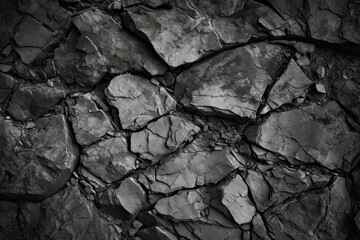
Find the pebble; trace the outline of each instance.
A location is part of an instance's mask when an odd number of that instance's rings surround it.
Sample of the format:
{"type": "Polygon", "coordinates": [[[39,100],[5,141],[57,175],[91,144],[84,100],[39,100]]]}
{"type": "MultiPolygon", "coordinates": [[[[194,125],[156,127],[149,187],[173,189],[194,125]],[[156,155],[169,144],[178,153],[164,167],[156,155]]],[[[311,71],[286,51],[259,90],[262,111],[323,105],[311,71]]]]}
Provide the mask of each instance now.
{"type": "Polygon", "coordinates": [[[34,128],[35,127],[35,123],[33,122],[29,122],[27,123],[25,128],[28,129],[34,128]]]}
{"type": "Polygon", "coordinates": [[[47,80],[47,84],[49,87],[53,87],[54,85],[54,84],[51,80],[47,80]]]}
{"type": "Polygon", "coordinates": [[[133,222],[133,227],[138,229],[139,228],[143,225],[140,221],[136,220],[133,222]]]}
{"type": "Polygon", "coordinates": [[[151,81],[151,83],[157,86],[159,86],[160,85],[159,81],[154,78],[152,78],[151,81]]]}
{"type": "Polygon", "coordinates": [[[324,85],[320,84],[316,84],[316,90],[320,93],[326,94],[324,93],[326,93],[326,89],[325,89],[324,85]]]}

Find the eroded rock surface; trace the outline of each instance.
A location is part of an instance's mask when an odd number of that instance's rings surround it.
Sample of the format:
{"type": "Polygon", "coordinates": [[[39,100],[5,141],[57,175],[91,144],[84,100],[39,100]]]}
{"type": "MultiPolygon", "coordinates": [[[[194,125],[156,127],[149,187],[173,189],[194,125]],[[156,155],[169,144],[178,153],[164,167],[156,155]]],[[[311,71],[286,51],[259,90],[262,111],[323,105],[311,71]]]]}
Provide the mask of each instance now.
{"type": "Polygon", "coordinates": [[[119,75],[112,80],[105,91],[106,96],[110,104],[118,110],[118,115],[123,129],[136,130],[146,125],[150,121],[166,114],[175,109],[176,105],[176,102],[163,87],[154,85],[147,79],[131,74],[127,74],[123,75],[119,75]]]}

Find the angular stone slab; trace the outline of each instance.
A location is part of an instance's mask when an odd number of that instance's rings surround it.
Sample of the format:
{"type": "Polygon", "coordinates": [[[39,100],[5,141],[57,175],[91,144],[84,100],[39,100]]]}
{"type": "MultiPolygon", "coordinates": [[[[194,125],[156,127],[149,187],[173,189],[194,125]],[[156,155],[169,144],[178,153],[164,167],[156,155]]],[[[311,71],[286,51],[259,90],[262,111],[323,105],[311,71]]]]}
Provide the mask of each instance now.
{"type": "Polygon", "coordinates": [[[136,156],[130,152],[129,152],[127,143],[125,137],[120,137],[116,138],[112,138],[103,140],[96,143],[84,149],[84,155],[81,156],[81,164],[87,168],[91,173],[100,178],[107,183],[111,183],[115,181],[119,180],[125,175],[136,168],[136,156]]]}
{"type": "Polygon", "coordinates": [[[195,65],[184,71],[177,77],[174,92],[175,95],[185,107],[192,108],[210,114],[225,115],[235,116],[250,119],[255,119],[258,107],[267,88],[272,82],[272,78],[283,65],[286,61],[286,50],[277,45],[261,43],[244,46],[223,52],[210,59],[195,65]]]}
{"type": "Polygon", "coordinates": [[[35,128],[28,130],[20,130],[13,123],[5,121],[1,116],[0,121],[0,155],[2,156],[0,162],[0,196],[4,198],[17,199],[24,198],[32,200],[41,200],[48,197],[62,188],[70,177],[72,172],[76,165],[79,153],[75,142],[72,136],[67,122],[65,116],[61,115],[56,115],[42,118],[35,121],[35,128]]]}
{"type": "Polygon", "coordinates": [[[176,108],[176,102],[167,92],[163,87],[153,85],[149,80],[142,77],[130,74],[124,74],[113,78],[108,86],[105,90],[105,93],[109,103],[117,109],[119,118],[123,129],[136,130],[148,124],[148,122],[167,113],[176,108]]]}
{"type": "Polygon", "coordinates": [[[200,128],[191,122],[185,119],[178,116],[171,115],[169,116],[165,116],[161,118],[156,121],[149,124],[145,130],[131,134],[131,150],[132,152],[140,154],[140,157],[146,159],[151,160],[153,164],[158,161],[162,157],[175,151],[186,141],[192,136],[200,131],[200,128]]]}
{"type": "Polygon", "coordinates": [[[108,131],[115,131],[110,118],[101,108],[100,110],[93,99],[92,101],[92,94],[88,93],[78,97],[75,104],[69,106],[70,114],[69,118],[72,123],[72,126],[74,130],[76,139],[79,144],[84,145],[88,145],[98,140],[105,135],[108,131]]]}
{"type": "Polygon", "coordinates": [[[263,148],[283,156],[289,160],[292,164],[300,165],[305,163],[317,163],[330,169],[338,169],[343,168],[347,170],[351,169],[353,161],[360,151],[360,134],[351,131],[346,122],[345,114],[336,102],[330,101],[321,106],[314,103],[299,109],[295,109],[280,113],[275,113],[270,116],[261,124],[247,129],[246,134],[249,140],[259,145],[263,148]]]}
{"type": "Polygon", "coordinates": [[[230,149],[209,152],[205,151],[189,151],[189,149],[185,149],[178,154],[168,159],[156,169],[152,171],[145,172],[144,176],[146,177],[145,184],[152,192],[169,193],[186,188],[193,188],[209,184],[213,184],[218,182],[224,178],[241,165],[232,153],[230,149]]]}
{"type": "Polygon", "coordinates": [[[117,189],[109,189],[100,196],[99,202],[101,207],[110,214],[115,217],[125,220],[131,219],[134,216],[144,207],[147,201],[146,194],[140,184],[133,178],[126,178],[120,185],[117,189]]]}

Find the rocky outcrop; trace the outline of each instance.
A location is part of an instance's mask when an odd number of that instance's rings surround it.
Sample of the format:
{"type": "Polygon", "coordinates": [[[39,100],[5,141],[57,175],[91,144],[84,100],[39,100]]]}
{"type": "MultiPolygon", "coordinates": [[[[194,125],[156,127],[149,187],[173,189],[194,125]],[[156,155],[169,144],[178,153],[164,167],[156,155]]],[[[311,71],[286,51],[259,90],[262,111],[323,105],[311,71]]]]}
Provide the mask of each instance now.
{"type": "Polygon", "coordinates": [[[360,240],[360,110],[359,106],[360,80],[360,0],[296,0],[217,0],[205,1],[183,0],[1,0],[0,8],[0,239],[28,240],[107,239],[128,240],[360,240]]]}

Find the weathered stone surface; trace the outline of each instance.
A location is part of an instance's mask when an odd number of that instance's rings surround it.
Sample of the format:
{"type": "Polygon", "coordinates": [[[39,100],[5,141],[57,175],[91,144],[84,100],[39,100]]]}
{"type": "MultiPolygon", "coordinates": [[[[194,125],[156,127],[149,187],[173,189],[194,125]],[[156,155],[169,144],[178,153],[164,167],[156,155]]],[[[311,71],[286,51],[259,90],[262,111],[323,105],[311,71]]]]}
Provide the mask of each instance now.
{"type": "Polygon", "coordinates": [[[252,196],[256,204],[257,209],[262,212],[266,210],[270,206],[279,204],[293,195],[310,190],[323,188],[332,180],[331,176],[326,175],[319,173],[312,173],[298,169],[293,169],[288,167],[278,166],[274,167],[268,166],[258,166],[263,169],[258,171],[249,170],[246,182],[249,187],[252,196]]]}
{"type": "Polygon", "coordinates": [[[146,125],[150,121],[167,113],[176,108],[176,101],[171,97],[163,87],[157,86],[150,83],[150,81],[139,76],[128,74],[124,74],[116,77],[111,81],[105,92],[107,98],[110,104],[118,109],[118,115],[123,129],[136,130],[146,125]]]}
{"type": "Polygon", "coordinates": [[[112,17],[95,9],[91,9],[75,17],[73,21],[78,30],[71,35],[67,43],[59,47],[55,52],[55,59],[59,74],[65,81],[70,83],[74,81],[83,86],[93,86],[103,78],[107,72],[113,74],[120,74],[134,69],[140,71],[153,75],[158,75],[162,74],[166,71],[166,67],[157,57],[155,53],[144,42],[125,31],[121,27],[112,17]]]}
{"type": "Polygon", "coordinates": [[[91,93],[87,93],[78,97],[75,104],[69,106],[70,114],[70,118],[77,142],[82,145],[88,145],[98,140],[105,135],[108,131],[114,131],[115,129],[112,124],[109,116],[101,109],[97,106],[96,102],[92,100],[93,95],[91,93]]]}
{"type": "Polygon", "coordinates": [[[265,214],[265,220],[269,227],[271,236],[275,239],[288,239],[290,235],[294,240],[300,239],[345,239],[349,233],[348,229],[346,226],[349,220],[347,216],[350,210],[351,202],[346,186],[345,179],[341,178],[337,178],[333,185],[323,193],[308,193],[274,208],[265,214]]]}
{"type": "Polygon", "coordinates": [[[144,185],[148,187],[152,192],[168,193],[176,191],[180,189],[188,188],[192,188],[205,185],[217,183],[233,171],[240,166],[240,164],[230,149],[210,152],[196,150],[191,145],[178,154],[168,159],[155,170],[150,170],[144,174],[146,179],[144,185]]]}
{"type": "Polygon", "coordinates": [[[194,108],[207,113],[213,114],[238,116],[244,118],[254,119],[261,100],[267,88],[272,82],[274,76],[286,61],[285,50],[281,47],[277,45],[260,43],[246,46],[223,52],[212,58],[196,65],[184,71],[177,77],[177,81],[175,87],[175,95],[184,106],[194,108]]]}
{"type": "Polygon", "coordinates": [[[243,180],[241,176],[237,175],[222,187],[223,193],[221,202],[229,211],[234,219],[239,225],[251,222],[256,213],[256,209],[250,199],[248,195],[248,188],[246,184],[243,180]]]}
{"type": "Polygon", "coordinates": [[[103,193],[100,197],[99,202],[101,207],[110,214],[115,217],[126,220],[131,218],[137,215],[139,211],[143,208],[147,201],[145,192],[139,183],[133,178],[126,178],[120,185],[118,189],[110,189],[103,193]]]}
{"type": "Polygon", "coordinates": [[[21,227],[25,237],[25,239],[49,239],[53,240],[70,239],[108,240],[113,239],[118,240],[122,239],[121,235],[116,231],[116,225],[112,222],[107,220],[101,216],[94,203],[86,199],[81,193],[78,186],[72,186],[61,191],[44,201],[37,203],[26,203],[21,205],[21,227]]]}
{"type": "Polygon", "coordinates": [[[268,117],[265,122],[258,126],[249,128],[246,133],[247,137],[253,142],[270,151],[280,154],[288,159],[292,164],[313,163],[318,163],[330,169],[344,168],[347,170],[351,169],[352,163],[359,152],[359,143],[360,135],[350,130],[345,119],[344,113],[336,102],[330,101],[321,106],[314,103],[302,108],[279,113],[275,113],[268,117]]]}
{"type": "Polygon", "coordinates": [[[140,154],[140,157],[146,159],[150,160],[154,163],[158,161],[163,156],[175,151],[185,142],[189,140],[189,138],[200,131],[200,128],[191,122],[183,118],[173,115],[165,116],[152,123],[149,123],[146,129],[140,132],[132,133],[131,138],[131,150],[132,152],[140,154]]]}
{"type": "Polygon", "coordinates": [[[24,121],[28,119],[35,119],[39,117],[45,113],[51,108],[58,103],[61,99],[65,97],[66,92],[65,89],[58,87],[50,87],[45,84],[39,84],[19,87],[14,93],[11,100],[10,105],[8,109],[9,114],[15,119],[20,121],[24,121]]]}
{"type": "Polygon", "coordinates": [[[1,157],[0,166],[0,196],[3,198],[17,199],[18,198],[25,198],[33,200],[39,200],[44,199],[56,192],[64,185],[69,178],[77,162],[78,150],[74,141],[71,135],[69,127],[63,114],[38,119],[35,123],[35,128],[28,130],[21,130],[11,122],[5,121],[3,117],[0,118],[0,143],[0,153],[1,157]]]}
{"type": "Polygon", "coordinates": [[[121,137],[116,138],[112,138],[103,140],[96,143],[84,149],[84,153],[81,157],[81,164],[86,167],[89,171],[107,183],[111,183],[115,181],[119,180],[125,175],[136,168],[136,156],[128,151],[128,146],[125,138],[121,137]]]}
{"type": "Polygon", "coordinates": [[[269,95],[266,101],[267,105],[262,111],[262,113],[265,113],[272,109],[276,109],[283,105],[283,104],[287,104],[291,103],[295,100],[301,96],[306,94],[306,89],[314,83],[305,75],[297,64],[294,60],[290,60],[290,61],[285,71],[270,90],[269,95]]]}
{"type": "Polygon", "coordinates": [[[174,67],[193,62],[213,51],[223,48],[224,44],[241,43],[245,43],[249,41],[251,37],[262,37],[268,35],[282,35],[287,26],[285,21],[278,16],[273,10],[264,5],[251,1],[245,6],[246,1],[214,1],[210,2],[206,1],[193,2],[171,1],[172,9],[151,10],[144,7],[139,7],[129,8],[127,13],[128,25],[134,32],[139,33],[150,41],[154,48],[167,64],[174,67]],[[264,31],[257,30],[259,28],[264,31]]]}
{"type": "Polygon", "coordinates": [[[205,201],[206,195],[207,194],[200,189],[195,190],[181,191],[173,196],[161,199],[157,202],[154,208],[159,214],[170,217],[174,220],[182,221],[187,220],[197,220],[206,215],[206,211],[208,206],[205,201]]]}

